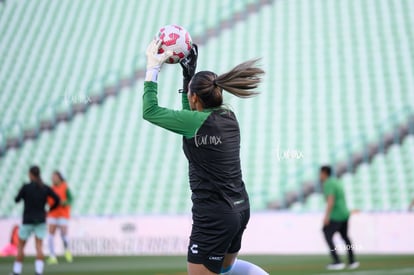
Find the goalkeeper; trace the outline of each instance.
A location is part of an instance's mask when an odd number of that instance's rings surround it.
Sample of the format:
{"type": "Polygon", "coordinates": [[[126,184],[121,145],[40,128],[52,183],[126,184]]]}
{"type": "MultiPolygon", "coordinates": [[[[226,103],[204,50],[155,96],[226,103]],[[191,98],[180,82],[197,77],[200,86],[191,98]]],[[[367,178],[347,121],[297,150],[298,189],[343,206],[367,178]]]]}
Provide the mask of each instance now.
{"type": "Polygon", "coordinates": [[[261,76],[265,72],[255,66],[255,61],[249,61],[241,64],[224,74],[218,75],[210,71],[201,71],[195,74],[197,59],[197,46],[194,45],[189,56],[181,61],[184,75],[182,101],[182,110],[173,110],[165,108],[159,106],[157,98],[157,77],[163,63],[171,56],[171,52],[157,53],[162,41],[153,40],[147,48],[147,71],[144,85],[143,106],[143,118],[149,122],[183,136],[183,150],[189,164],[189,175],[193,206],[192,211],[193,224],[188,249],[188,271],[189,275],[220,274],[243,275],[261,275],[267,273],[256,265],[237,259],[237,255],[241,247],[243,233],[249,220],[250,212],[249,199],[242,177],[240,162],[240,131],[238,122],[233,112],[223,107],[223,90],[242,98],[250,97],[258,94],[255,90],[261,81],[261,76]]]}

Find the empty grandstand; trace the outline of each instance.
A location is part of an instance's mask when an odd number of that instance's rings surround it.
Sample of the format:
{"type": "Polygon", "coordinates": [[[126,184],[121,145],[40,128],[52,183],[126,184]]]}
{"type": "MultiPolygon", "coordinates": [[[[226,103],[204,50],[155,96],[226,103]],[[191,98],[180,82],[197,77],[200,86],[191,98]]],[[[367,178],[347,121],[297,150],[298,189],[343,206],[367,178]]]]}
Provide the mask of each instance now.
{"type": "MultiPolygon", "coordinates": [[[[144,68],[144,52],[147,42],[163,24],[176,23],[186,26],[200,44],[199,68],[222,72],[249,58],[261,57],[266,76],[259,96],[242,102],[228,96],[227,103],[238,116],[242,134],[242,161],[245,182],[251,195],[253,210],[265,210],[269,202],[275,200],[283,201],[290,192],[301,190],[304,182],[315,179],[319,164],[347,161],[353,153],[363,151],[369,143],[381,143],[381,138],[397,126],[408,122],[414,111],[414,16],[414,5],[409,1],[368,0],[364,1],[301,1],[221,0],[199,1],[116,1],[48,0],[39,2],[8,1],[0,6],[0,147],[3,151],[0,161],[0,216],[15,216],[22,210],[11,199],[26,178],[25,172],[30,164],[35,163],[43,167],[45,176],[55,169],[63,171],[77,198],[73,210],[75,215],[151,214],[188,212],[191,204],[187,176],[187,163],[180,149],[181,138],[151,126],[141,118],[141,101],[143,80],[137,72],[144,68]],[[286,151],[300,152],[300,158],[280,157],[286,151]],[[19,146],[8,146],[9,141],[17,141],[19,146]],[[34,133],[30,139],[23,138],[29,132],[34,133]],[[178,16],[180,21],[170,22],[178,16]],[[108,87],[115,91],[108,94],[108,87]]],[[[342,177],[351,207],[366,210],[403,210],[414,196],[414,130],[410,127],[407,136],[387,149],[381,150],[370,160],[346,171],[342,177]]],[[[165,65],[161,74],[160,103],[165,106],[180,108],[181,71],[177,66],[165,65]]],[[[293,203],[291,209],[301,212],[322,210],[322,198],[316,192],[304,200],[293,203]]]]}

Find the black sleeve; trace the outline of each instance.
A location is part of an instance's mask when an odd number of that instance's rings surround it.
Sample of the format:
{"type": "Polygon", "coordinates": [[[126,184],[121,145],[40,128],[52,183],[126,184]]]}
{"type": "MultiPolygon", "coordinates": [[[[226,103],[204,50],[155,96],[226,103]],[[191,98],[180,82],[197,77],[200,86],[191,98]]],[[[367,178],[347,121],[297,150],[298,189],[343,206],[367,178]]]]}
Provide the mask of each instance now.
{"type": "Polygon", "coordinates": [[[15,202],[17,203],[24,197],[24,193],[25,185],[23,185],[19,191],[16,197],[15,198],[15,202]]]}
{"type": "Polygon", "coordinates": [[[60,203],[60,199],[56,193],[48,186],[47,187],[48,192],[47,190],[47,192],[48,196],[52,197],[54,201],[54,203],[51,207],[50,210],[52,210],[58,207],[60,203]]]}

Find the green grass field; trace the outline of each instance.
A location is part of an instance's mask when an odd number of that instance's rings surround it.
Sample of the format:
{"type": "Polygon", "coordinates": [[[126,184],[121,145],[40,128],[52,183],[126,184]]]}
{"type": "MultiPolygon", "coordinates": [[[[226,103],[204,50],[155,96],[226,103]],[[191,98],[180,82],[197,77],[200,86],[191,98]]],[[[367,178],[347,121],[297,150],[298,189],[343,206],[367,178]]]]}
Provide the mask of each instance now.
{"type": "MultiPolygon", "coordinates": [[[[239,257],[253,262],[263,267],[271,274],[294,275],[338,274],[371,275],[408,274],[414,274],[414,255],[362,255],[357,258],[361,263],[361,267],[355,271],[326,271],[324,267],[330,259],[324,255],[300,256],[287,256],[277,255],[271,256],[267,255],[265,256],[247,256],[239,257]]],[[[68,264],[62,259],[60,264],[55,266],[46,266],[45,274],[84,275],[94,274],[107,275],[185,275],[185,257],[170,256],[158,257],[150,257],[138,256],[136,257],[80,257],[76,258],[74,263],[68,264]]],[[[0,261],[0,275],[8,275],[12,267],[13,258],[2,258],[0,261]]],[[[33,258],[28,258],[25,262],[23,275],[30,274],[34,274],[33,267],[33,258]]]]}

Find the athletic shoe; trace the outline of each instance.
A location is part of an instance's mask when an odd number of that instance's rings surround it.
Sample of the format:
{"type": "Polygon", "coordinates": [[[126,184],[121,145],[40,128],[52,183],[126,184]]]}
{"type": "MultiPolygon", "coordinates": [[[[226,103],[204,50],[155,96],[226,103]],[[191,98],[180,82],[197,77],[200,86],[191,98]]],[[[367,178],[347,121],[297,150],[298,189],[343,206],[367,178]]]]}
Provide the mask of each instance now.
{"type": "Polygon", "coordinates": [[[329,270],[341,270],[345,268],[345,264],[343,263],[332,263],[334,264],[330,264],[326,266],[326,269],[329,270]]]}
{"type": "Polygon", "coordinates": [[[68,263],[69,263],[73,262],[73,258],[71,252],[68,250],[66,250],[64,256],[65,254],[65,258],[68,263]]]}
{"type": "Polygon", "coordinates": [[[58,264],[58,261],[56,257],[54,256],[50,256],[47,261],[47,264],[50,265],[54,265],[58,264]]]}
{"type": "Polygon", "coordinates": [[[359,268],[360,264],[359,262],[354,262],[350,264],[349,263],[348,269],[353,269],[351,270],[359,268]]]}

